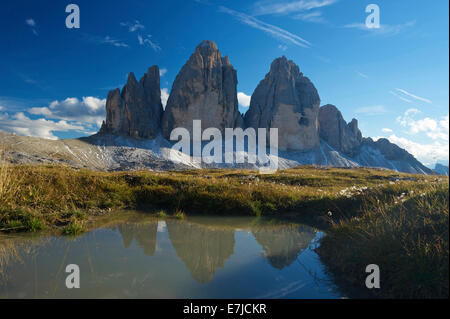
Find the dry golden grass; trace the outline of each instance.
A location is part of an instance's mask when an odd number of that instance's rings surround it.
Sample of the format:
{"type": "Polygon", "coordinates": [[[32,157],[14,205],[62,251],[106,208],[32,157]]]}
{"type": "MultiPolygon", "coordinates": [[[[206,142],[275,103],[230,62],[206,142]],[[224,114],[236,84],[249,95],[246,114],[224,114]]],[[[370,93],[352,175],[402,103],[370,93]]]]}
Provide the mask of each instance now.
{"type": "Polygon", "coordinates": [[[360,216],[342,220],[334,225],[323,239],[318,251],[322,259],[332,272],[348,287],[355,287],[365,291],[365,267],[370,264],[377,264],[380,268],[382,285],[380,289],[370,291],[374,296],[384,298],[448,298],[449,280],[449,188],[448,179],[437,180],[423,185],[412,185],[407,189],[399,185],[394,185],[401,194],[386,196],[378,192],[364,198],[363,212],[360,216]]]}
{"type": "Polygon", "coordinates": [[[245,170],[201,170],[162,172],[113,172],[109,173],[83,170],[76,170],[60,166],[12,166],[5,169],[6,174],[14,186],[5,193],[8,194],[0,204],[0,229],[22,226],[26,230],[38,230],[46,226],[63,227],[81,220],[74,212],[83,211],[88,217],[102,212],[126,208],[176,211],[181,209],[186,215],[196,214],[247,215],[251,216],[270,215],[281,216],[287,213],[297,215],[314,223],[321,221],[326,225],[332,220],[358,214],[365,194],[378,190],[383,194],[394,194],[400,191],[390,183],[401,185],[406,189],[430,183],[435,177],[401,174],[390,171],[367,169],[327,169],[311,167],[301,167],[282,171],[269,175],[258,175],[255,171],[245,170]],[[327,215],[329,211],[333,213],[331,218],[327,215]]]}
{"type": "Polygon", "coordinates": [[[259,175],[253,170],[201,170],[158,172],[101,172],[73,169],[60,166],[11,166],[1,163],[0,231],[36,231],[45,228],[58,229],[67,234],[76,234],[83,231],[86,222],[94,220],[110,211],[127,208],[134,209],[147,209],[162,217],[184,218],[194,214],[262,216],[269,215],[275,218],[295,217],[329,231],[323,242],[319,252],[325,263],[346,282],[350,284],[360,283],[363,264],[377,263],[377,259],[383,269],[390,269],[390,274],[384,279],[385,291],[379,296],[396,297],[439,297],[448,294],[448,177],[404,174],[391,171],[361,168],[353,169],[302,167],[285,170],[269,175],[259,175]],[[415,286],[401,284],[411,281],[415,286]],[[419,276],[413,276],[419,268],[419,276]]]}

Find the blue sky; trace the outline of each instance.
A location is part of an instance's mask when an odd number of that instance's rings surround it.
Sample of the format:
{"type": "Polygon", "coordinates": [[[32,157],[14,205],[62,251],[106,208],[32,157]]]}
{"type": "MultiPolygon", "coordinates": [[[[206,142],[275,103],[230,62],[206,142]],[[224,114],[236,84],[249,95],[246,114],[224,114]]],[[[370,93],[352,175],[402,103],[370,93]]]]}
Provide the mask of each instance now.
{"type": "Polygon", "coordinates": [[[104,117],[104,103],[108,90],[123,86],[130,70],[140,78],[150,65],[158,64],[162,71],[161,86],[164,96],[169,93],[173,80],[198,43],[205,39],[214,40],[238,71],[240,110],[245,113],[249,97],[268,71],[272,60],[283,55],[296,62],[303,73],[312,80],[319,92],[323,104],[334,104],[340,109],[347,121],[357,117],[363,136],[385,137],[405,148],[428,166],[438,162],[448,163],[449,51],[449,21],[447,0],[422,1],[414,0],[381,1],[333,0],[220,1],[216,0],[118,1],[17,1],[3,1],[0,16],[0,130],[45,138],[70,138],[88,135],[98,130],[98,125],[104,117]],[[366,6],[371,3],[379,5],[381,26],[378,30],[365,28],[366,6]],[[67,29],[65,8],[71,2],[80,7],[81,25],[80,29],[67,29]]]}

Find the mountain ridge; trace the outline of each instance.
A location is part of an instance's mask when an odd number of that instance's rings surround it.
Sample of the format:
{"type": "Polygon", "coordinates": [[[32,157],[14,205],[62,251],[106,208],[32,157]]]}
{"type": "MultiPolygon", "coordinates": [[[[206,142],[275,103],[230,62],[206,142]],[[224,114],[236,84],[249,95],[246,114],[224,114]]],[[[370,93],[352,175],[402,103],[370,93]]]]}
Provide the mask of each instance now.
{"type": "MultiPolygon", "coordinates": [[[[378,167],[410,173],[433,174],[432,170],[426,167],[405,150],[385,139],[374,140],[362,136],[355,118],[347,124],[337,106],[329,104],[320,107],[320,97],[312,81],[301,73],[299,67],[292,61],[283,56],[273,61],[267,74],[260,82],[252,95],[249,109],[244,116],[238,111],[237,90],[237,73],[227,56],[222,56],[215,42],[202,40],[175,79],[165,110],[161,104],[160,75],[158,65],[151,66],[138,83],[133,73],[129,74],[128,79],[122,90],[116,89],[109,92],[106,104],[106,118],[97,134],[85,138],[48,142],[40,141],[41,147],[36,146],[36,139],[30,139],[0,133],[0,143],[9,143],[6,152],[11,161],[17,163],[65,163],[72,166],[106,170],[161,169],[175,169],[213,167],[227,167],[227,165],[200,165],[192,163],[190,155],[171,150],[170,133],[173,129],[182,126],[192,133],[192,120],[200,119],[204,128],[215,127],[221,132],[226,128],[277,128],[279,132],[278,158],[281,169],[301,165],[314,165],[352,167],[378,167]]],[[[247,164],[238,167],[257,168],[257,165],[247,164]]]]}

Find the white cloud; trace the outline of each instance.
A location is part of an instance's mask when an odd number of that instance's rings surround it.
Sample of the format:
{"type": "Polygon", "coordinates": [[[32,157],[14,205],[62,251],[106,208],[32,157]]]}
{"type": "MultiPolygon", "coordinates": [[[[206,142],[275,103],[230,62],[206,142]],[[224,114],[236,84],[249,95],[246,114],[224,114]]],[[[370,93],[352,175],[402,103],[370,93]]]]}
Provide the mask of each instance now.
{"type": "Polygon", "coordinates": [[[440,125],[444,130],[449,131],[449,115],[447,115],[443,117],[439,122],[440,125]]]}
{"type": "Polygon", "coordinates": [[[35,115],[41,115],[51,119],[56,119],[70,121],[74,121],[99,125],[101,124],[105,117],[105,111],[106,99],[99,99],[95,97],[83,97],[81,101],[76,98],[68,98],[63,101],[54,101],[47,107],[34,107],[28,110],[28,113],[35,115]]]}
{"type": "Polygon", "coordinates": [[[251,96],[247,95],[246,94],[242,92],[238,92],[237,98],[238,96],[238,101],[241,106],[246,108],[250,106],[251,96]]]}
{"type": "Polygon", "coordinates": [[[120,25],[128,28],[129,32],[134,32],[140,29],[145,29],[145,26],[141,24],[138,20],[134,20],[136,21],[132,23],[128,22],[124,22],[120,23],[120,25]]]}
{"type": "Polygon", "coordinates": [[[345,28],[356,29],[364,31],[366,31],[370,34],[375,35],[395,35],[399,33],[405,29],[411,27],[415,25],[416,21],[410,21],[403,24],[393,25],[382,24],[381,23],[380,28],[368,28],[365,23],[353,23],[342,26],[345,28]]]}
{"type": "Polygon", "coordinates": [[[152,36],[152,35],[143,36],[139,35],[137,36],[138,38],[139,43],[141,46],[145,46],[147,45],[151,47],[156,52],[161,51],[161,47],[157,44],[151,40],[152,36]]]}
{"type": "Polygon", "coordinates": [[[388,128],[382,128],[382,132],[387,133],[391,133],[394,131],[392,129],[388,128]]]}
{"type": "Polygon", "coordinates": [[[374,115],[378,115],[383,114],[388,112],[384,106],[382,105],[374,105],[376,106],[371,106],[361,107],[355,110],[356,115],[357,114],[374,115]]]}
{"type": "Polygon", "coordinates": [[[289,48],[285,45],[280,45],[282,44],[278,45],[278,48],[282,50],[283,51],[285,51],[289,48]]]}
{"type": "Polygon", "coordinates": [[[0,111],[4,110],[4,107],[2,106],[0,106],[0,111]]]}
{"type": "Polygon", "coordinates": [[[419,110],[413,108],[406,111],[403,116],[397,117],[397,121],[400,125],[409,129],[409,134],[413,134],[424,133],[428,137],[434,140],[440,139],[444,141],[449,141],[449,116],[447,115],[439,119],[434,119],[427,117],[420,119],[416,120],[414,116],[421,113],[419,110]]]}
{"type": "Polygon", "coordinates": [[[219,11],[230,15],[236,18],[241,22],[247,25],[256,29],[261,30],[277,38],[282,40],[287,41],[301,47],[310,48],[311,43],[297,35],[296,35],[278,27],[264,22],[246,14],[229,9],[224,6],[219,7],[219,11]]]}
{"type": "Polygon", "coordinates": [[[162,88],[161,91],[161,100],[164,110],[166,107],[169,96],[169,93],[167,88],[162,88]]]}
{"type": "Polygon", "coordinates": [[[90,134],[82,125],[76,124],[70,124],[66,121],[62,120],[58,121],[53,121],[45,119],[39,119],[33,120],[26,116],[22,111],[11,116],[7,114],[0,114],[0,130],[10,133],[14,133],[20,135],[31,136],[55,140],[58,138],[52,133],[56,131],[62,132],[75,131],[90,134]]]}
{"type": "Polygon", "coordinates": [[[161,70],[160,68],[160,75],[161,77],[165,75],[166,74],[168,70],[166,68],[162,68],[161,70]]]}
{"type": "Polygon", "coordinates": [[[406,91],[402,89],[396,88],[396,90],[408,96],[420,101],[430,104],[432,104],[432,101],[428,99],[421,97],[418,96],[406,91]]]}
{"type": "Polygon", "coordinates": [[[255,15],[280,14],[288,14],[296,12],[305,11],[319,8],[323,7],[328,6],[337,2],[337,0],[301,0],[284,2],[269,0],[263,0],[265,1],[260,1],[255,4],[255,9],[254,11],[255,15]]]}
{"type": "Polygon", "coordinates": [[[441,143],[437,141],[431,144],[422,144],[414,142],[405,138],[399,137],[392,133],[388,138],[391,142],[396,144],[400,147],[405,149],[425,165],[428,166],[434,165],[437,161],[449,161],[449,143],[441,143]]]}

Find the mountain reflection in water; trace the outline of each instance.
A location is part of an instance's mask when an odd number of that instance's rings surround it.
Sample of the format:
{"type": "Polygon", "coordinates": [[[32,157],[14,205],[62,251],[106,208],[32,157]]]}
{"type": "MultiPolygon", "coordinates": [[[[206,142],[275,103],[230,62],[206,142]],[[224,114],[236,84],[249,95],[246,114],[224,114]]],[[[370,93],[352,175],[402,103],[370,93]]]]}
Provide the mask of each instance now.
{"type": "Polygon", "coordinates": [[[147,223],[143,224],[131,223],[123,223],[118,226],[118,230],[122,237],[125,248],[129,248],[134,238],[139,245],[143,250],[144,253],[149,256],[153,256],[155,254],[157,235],[157,230],[158,224],[157,220],[147,223]]]}
{"type": "Polygon", "coordinates": [[[10,235],[0,237],[0,298],[150,298],[254,298],[258,296],[267,296],[271,298],[335,298],[339,296],[324,272],[322,264],[310,246],[318,236],[317,230],[299,224],[274,222],[260,218],[228,217],[190,217],[185,220],[167,219],[163,220],[140,213],[134,213],[99,224],[97,228],[76,238],[70,238],[46,235],[10,235]],[[65,289],[65,266],[71,263],[79,265],[82,276],[80,289],[65,289]],[[318,276],[325,280],[317,281],[318,276]]]}
{"type": "Polygon", "coordinates": [[[226,261],[230,258],[233,253],[235,243],[234,230],[226,229],[221,229],[218,227],[210,227],[181,221],[167,221],[167,227],[170,240],[178,255],[181,258],[193,277],[198,281],[202,283],[210,282],[219,267],[224,267],[226,261]]]}
{"type": "Polygon", "coordinates": [[[316,236],[316,232],[309,227],[294,225],[286,225],[282,226],[264,227],[251,230],[257,242],[264,248],[265,256],[271,266],[278,269],[282,269],[291,265],[297,259],[301,252],[307,248],[316,236]]]}

